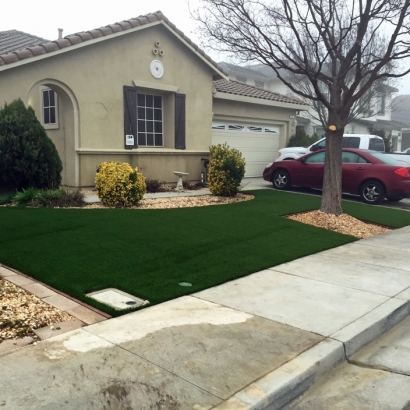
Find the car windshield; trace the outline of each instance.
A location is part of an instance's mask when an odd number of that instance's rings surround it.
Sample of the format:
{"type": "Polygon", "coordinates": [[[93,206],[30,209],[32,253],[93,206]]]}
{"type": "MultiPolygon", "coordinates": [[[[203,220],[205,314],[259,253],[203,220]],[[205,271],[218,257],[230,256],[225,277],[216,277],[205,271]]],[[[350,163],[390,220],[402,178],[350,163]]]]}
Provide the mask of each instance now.
{"type": "Polygon", "coordinates": [[[389,156],[388,154],[380,152],[372,152],[369,154],[387,164],[394,165],[401,165],[406,162],[402,162],[394,158],[389,156]]]}

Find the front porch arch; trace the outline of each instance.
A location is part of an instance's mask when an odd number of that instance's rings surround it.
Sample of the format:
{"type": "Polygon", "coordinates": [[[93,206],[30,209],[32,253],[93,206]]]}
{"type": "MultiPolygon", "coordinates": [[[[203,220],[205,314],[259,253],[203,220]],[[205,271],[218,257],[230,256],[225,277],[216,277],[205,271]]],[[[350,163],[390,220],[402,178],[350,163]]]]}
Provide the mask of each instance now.
{"type": "Polygon", "coordinates": [[[48,135],[56,146],[61,159],[63,163],[62,180],[62,184],[66,186],[76,187],[80,187],[80,179],[79,160],[77,152],[80,145],[79,110],[78,102],[72,90],[65,84],[58,80],[47,78],[35,82],[28,92],[25,103],[31,106],[35,109],[38,118],[42,122],[42,99],[40,90],[42,86],[52,89],[57,94],[58,98],[57,112],[58,118],[58,126],[52,127],[45,126],[48,135]]]}

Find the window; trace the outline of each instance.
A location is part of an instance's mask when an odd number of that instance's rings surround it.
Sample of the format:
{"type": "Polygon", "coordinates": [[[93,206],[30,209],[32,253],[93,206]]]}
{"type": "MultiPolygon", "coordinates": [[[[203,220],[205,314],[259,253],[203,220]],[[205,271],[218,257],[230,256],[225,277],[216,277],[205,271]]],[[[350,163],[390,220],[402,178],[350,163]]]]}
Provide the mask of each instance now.
{"type": "Polygon", "coordinates": [[[212,124],[212,129],[215,130],[224,130],[226,129],[226,125],[222,123],[218,123],[214,122],[212,124]]]}
{"type": "Polygon", "coordinates": [[[316,143],[311,146],[310,151],[315,151],[320,150],[325,148],[326,144],[326,140],[325,138],[321,140],[320,140],[316,143]]]}
{"type": "Polygon", "coordinates": [[[137,98],[137,138],[138,146],[155,147],[163,147],[164,144],[163,139],[163,130],[162,97],[155,95],[138,93],[137,98]]]}
{"type": "Polygon", "coordinates": [[[342,162],[345,163],[357,163],[359,158],[359,155],[355,153],[351,152],[343,152],[342,155],[342,162]]]}
{"type": "Polygon", "coordinates": [[[344,137],[343,140],[343,147],[346,148],[359,148],[360,146],[360,138],[358,137],[344,137]]]}
{"type": "Polygon", "coordinates": [[[261,132],[263,131],[263,127],[261,126],[248,126],[248,131],[251,132],[261,132]]]}
{"type": "Polygon", "coordinates": [[[228,125],[228,130],[231,131],[244,131],[246,130],[244,125],[236,125],[230,124],[232,125],[228,125]]]}
{"type": "Polygon", "coordinates": [[[255,80],[255,86],[262,88],[264,88],[264,83],[263,81],[259,81],[255,80]]]}
{"type": "Polygon", "coordinates": [[[273,133],[277,134],[279,130],[278,128],[266,127],[265,128],[265,133],[273,133]]]}
{"type": "Polygon", "coordinates": [[[238,82],[246,83],[247,82],[247,78],[245,77],[238,76],[236,77],[238,82]]]}
{"type": "Polygon", "coordinates": [[[384,152],[385,151],[385,147],[383,139],[379,138],[373,138],[375,137],[371,138],[370,137],[369,146],[369,150],[382,151],[384,152]]]}
{"type": "Polygon", "coordinates": [[[43,125],[57,125],[57,110],[56,99],[57,101],[56,95],[54,91],[50,89],[43,89],[42,92],[42,97],[43,125]]]}
{"type": "Polygon", "coordinates": [[[325,159],[325,152],[321,152],[314,154],[306,158],[305,162],[308,163],[324,163],[325,159]]]}
{"type": "Polygon", "coordinates": [[[156,90],[151,92],[150,90],[139,92],[137,87],[123,86],[124,106],[124,149],[135,149],[139,147],[151,147],[155,149],[163,147],[170,148],[174,145],[175,149],[186,150],[186,95],[178,93],[163,93],[156,90]],[[166,110],[171,111],[172,107],[174,112],[174,116],[167,115],[166,110]],[[174,142],[167,133],[171,133],[174,128],[174,142]]]}

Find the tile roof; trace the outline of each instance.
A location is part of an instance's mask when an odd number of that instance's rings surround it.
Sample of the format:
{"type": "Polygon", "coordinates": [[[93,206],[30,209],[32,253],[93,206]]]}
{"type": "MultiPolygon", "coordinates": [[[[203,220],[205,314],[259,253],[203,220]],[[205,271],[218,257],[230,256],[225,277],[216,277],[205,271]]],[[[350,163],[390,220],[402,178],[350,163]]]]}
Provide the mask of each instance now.
{"type": "Polygon", "coordinates": [[[271,77],[264,74],[261,70],[255,69],[253,68],[256,66],[250,66],[244,67],[225,62],[218,62],[219,66],[229,73],[231,71],[239,72],[239,73],[262,77],[268,79],[272,78],[271,77]]]}
{"type": "Polygon", "coordinates": [[[9,30],[7,31],[0,31],[0,55],[8,53],[13,51],[35,46],[45,42],[50,41],[33,35],[16,30],[9,30]]]}
{"type": "Polygon", "coordinates": [[[304,105],[309,106],[311,105],[301,100],[296,98],[290,97],[254,86],[241,83],[233,80],[228,81],[221,79],[213,82],[215,88],[218,92],[237,95],[267,100],[281,102],[286,103],[304,105]]]}
{"type": "Polygon", "coordinates": [[[34,58],[43,54],[52,53],[61,49],[65,48],[94,39],[107,36],[116,33],[129,30],[139,26],[147,25],[156,21],[162,21],[165,23],[196,51],[220,72],[226,74],[223,69],[202,50],[189,38],[163,15],[162,11],[158,11],[150,14],[140,16],[95,29],[70,35],[58,40],[50,41],[46,40],[33,46],[29,46],[23,45],[20,51],[14,48],[13,51],[6,53],[0,52],[0,67],[8,64],[17,62],[25,59],[34,58]]]}

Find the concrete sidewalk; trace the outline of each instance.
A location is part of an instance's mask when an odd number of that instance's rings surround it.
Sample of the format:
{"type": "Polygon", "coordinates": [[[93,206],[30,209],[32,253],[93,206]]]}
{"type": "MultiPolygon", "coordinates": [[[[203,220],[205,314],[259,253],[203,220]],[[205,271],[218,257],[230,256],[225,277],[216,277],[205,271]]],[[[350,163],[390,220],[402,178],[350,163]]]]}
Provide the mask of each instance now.
{"type": "Polygon", "coordinates": [[[3,382],[0,391],[0,405],[5,409],[71,409],[75,408],[164,409],[278,409],[315,383],[317,379],[409,315],[410,285],[410,226],[401,229],[326,251],[268,269],[198,293],[85,327],[45,341],[0,355],[0,377],[3,382]]]}

